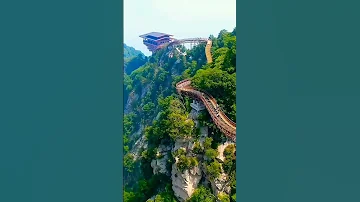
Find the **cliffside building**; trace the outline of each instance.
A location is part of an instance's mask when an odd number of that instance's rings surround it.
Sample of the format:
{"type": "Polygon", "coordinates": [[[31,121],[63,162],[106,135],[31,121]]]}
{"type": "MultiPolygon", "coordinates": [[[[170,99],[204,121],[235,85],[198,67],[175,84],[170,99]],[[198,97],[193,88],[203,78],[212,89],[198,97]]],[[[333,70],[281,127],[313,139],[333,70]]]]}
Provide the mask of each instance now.
{"type": "Polygon", "coordinates": [[[171,42],[174,40],[173,35],[157,32],[151,32],[146,34],[140,35],[141,38],[143,38],[143,44],[147,46],[148,50],[154,53],[157,49],[161,48],[164,44],[171,42]]]}

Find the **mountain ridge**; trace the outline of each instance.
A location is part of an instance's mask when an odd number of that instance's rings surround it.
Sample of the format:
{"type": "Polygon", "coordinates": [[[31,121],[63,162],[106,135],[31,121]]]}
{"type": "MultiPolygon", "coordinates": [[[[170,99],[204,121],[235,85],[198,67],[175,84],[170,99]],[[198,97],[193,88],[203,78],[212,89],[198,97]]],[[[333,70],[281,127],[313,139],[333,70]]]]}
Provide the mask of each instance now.
{"type": "Polygon", "coordinates": [[[128,46],[128,45],[124,43],[124,53],[123,58],[124,56],[124,61],[126,61],[138,56],[140,54],[144,57],[145,57],[144,53],[143,53],[139,50],[135,49],[134,47],[128,46]]]}
{"type": "MultiPolygon", "coordinates": [[[[212,41],[212,47],[207,50],[204,43],[188,49],[178,44],[176,48],[164,48],[149,56],[144,64],[129,72],[124,75],[124,149],[124,202],[152,202],[156,201],[183,202],[207,201],[236,202],[236,167],[235,144],[229,142],[222,132],[217,128],[207,110],[198,112],[191,107],[191,98],[179,95],[176,89],[176,85],[180,80],[191,79],[193,88],[210,93],[216,100],[223,112],[231,119],[236,121],[236,38],[235,29],[231,32],[222,29],[217,37],[210,35],[209,39],[212,41]],[[207,63],[206,52],[212,54],[212,63],[207,63]]],[[[143,57],[139,55],[134,58],[139,60],[143,57]]]]}

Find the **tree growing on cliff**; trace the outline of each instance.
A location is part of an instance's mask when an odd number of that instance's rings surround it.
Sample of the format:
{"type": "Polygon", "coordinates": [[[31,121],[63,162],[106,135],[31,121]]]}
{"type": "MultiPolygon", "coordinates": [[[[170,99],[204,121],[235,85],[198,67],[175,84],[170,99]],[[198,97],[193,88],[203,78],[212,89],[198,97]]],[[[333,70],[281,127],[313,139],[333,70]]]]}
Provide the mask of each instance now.
{"type": "Polygon", "coordinates": [[[211,192],[211,190],[203,186],[199,186],[194,192],[191,197],[186,201],[189,202],[216,202],[216,198],[211,192]]]}
{"type": "Polygon", "coordinates": [[[209,148],[211,149],[207,149],[205,152],[205,155],[209,160],[210,161],[214,160],[219,154],[219,152],[217,150],[213,149],[209,148]]]}
{"type": "Polygon", "coordinates": [[[230,202],[230,198],[229,195],[222,193],[223,194],[219,194],[218,197],[220,201],[221,202],[230,202]]]}
{"type": "Polygon", "coordinates": [[[125,155],[124,158],[124,167],[126,171],[131,173],[133,171],[135,163],[134,158],[130,153],[129,153],[125,155]]]}
{"type": "Polygon", "coordinates": [[[206,167],[207,174],[208,174],[211,180],[213,180],[218,177],[220,176],[221,170],[221,164],[217,161],[216,160],[214,161],[208,165],[206,167]]]}

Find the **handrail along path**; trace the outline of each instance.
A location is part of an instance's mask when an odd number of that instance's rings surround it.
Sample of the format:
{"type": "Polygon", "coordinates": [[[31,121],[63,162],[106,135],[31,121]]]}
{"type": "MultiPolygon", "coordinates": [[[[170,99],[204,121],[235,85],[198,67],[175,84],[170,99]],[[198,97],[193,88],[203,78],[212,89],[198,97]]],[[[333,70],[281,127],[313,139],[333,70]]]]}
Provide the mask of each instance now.
{"type": "MultiPolygon", "coordinates": [[[[216,125],[220,130],[223,133],[232,141],[236,141],[236,123],[229,119],[223,111],[219,107],[217,103],[215,98],[213,98],[210,94],[206,92],[202,92],[196,89],[191,86],[191,80],[186,79],[181,81],[176,84],[176,89],[178,93],[192,98],[194,99],[201,100],[204,104],[211,117],[216,125]]],[[[207,40],[207,44],[205,48],[206,57],[208,63],[212,62],[212,59],[210,51],[212,44],[210,40],[207,40]]]]}

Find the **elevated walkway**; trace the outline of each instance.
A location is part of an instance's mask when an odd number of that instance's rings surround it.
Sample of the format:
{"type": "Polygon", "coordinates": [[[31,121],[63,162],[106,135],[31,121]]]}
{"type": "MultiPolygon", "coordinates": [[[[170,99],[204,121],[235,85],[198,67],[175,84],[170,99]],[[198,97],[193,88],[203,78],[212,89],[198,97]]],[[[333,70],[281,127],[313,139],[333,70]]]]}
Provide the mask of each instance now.
{"type": "MultiPolygon", "coordinates": [[[[195,100],[189,105],[197,111],[205,109],[208,111],[217,127],[232,141],[236,141],[236,123],[229,119],[225,114],[219,107],[216,101],[210,94],[206,92],[202,92],[195,89],[191,86],[191,80],[187,79],[181,81],[176,84],[176,89],[178,93],[192,98],[195,100]],[[199,103],[202,102],[202,105],[199,103]]],[[[212,58],[211,51],[212,41],[207,39],[201,39],[202,41],[206,40],[207,43],[205,49],[206,58],[208,63],[212,63],[212,58]]],[[[192,41],[193,39],[183,40],[184,41],[192,41]]]]}
{"type": "Polygon", "coordinates": [[[219,107],[215,99],[209,94],[208,93],[199,91],[191,87],[191,81],[187,79],[176,84],[176,88],[179,94],[181,94],[192,98],[195,100],[201,100],[216,125],[220,130],[222,132],[232,141],[236,141],[236,123],[229,119],[225,114],[219,107]]]}

